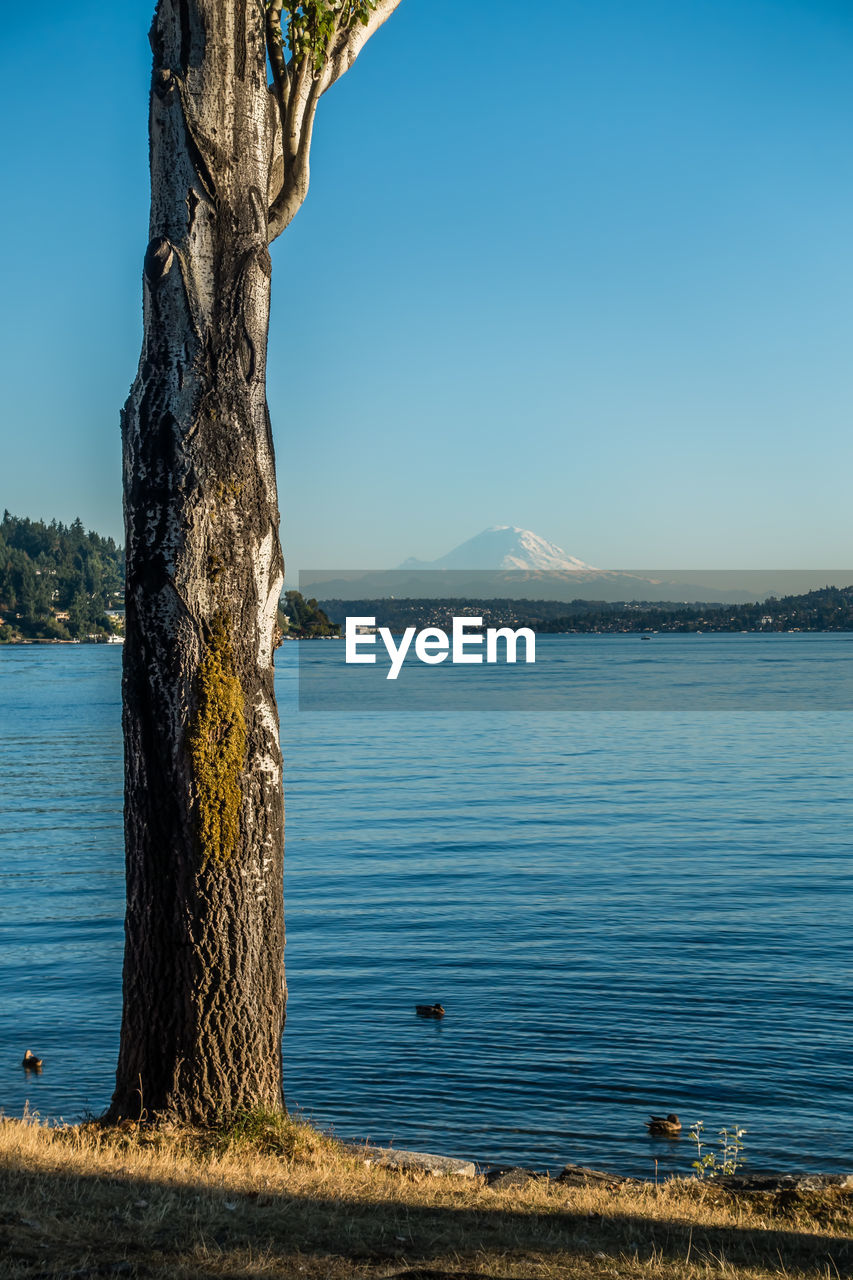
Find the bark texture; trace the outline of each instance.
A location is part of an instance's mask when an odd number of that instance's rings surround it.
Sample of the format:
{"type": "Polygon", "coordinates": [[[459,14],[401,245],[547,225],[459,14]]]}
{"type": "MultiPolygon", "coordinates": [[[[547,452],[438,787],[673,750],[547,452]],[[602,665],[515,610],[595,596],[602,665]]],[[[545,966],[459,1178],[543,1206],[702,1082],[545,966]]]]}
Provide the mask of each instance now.
{"type": "Polygon", "coordinates": [[[125,809],[127,892],[123,1016],[116,1086],[109,1119],[164,1113],[204,1124],[252,1107],[283,1106],[281,1043],[285,1014],[283,887],[283,800],[279,727],[273,687],[274,630],[283,577],[272,440],[265,385],[271,266],[268,245],[289,223],[307,194],[310,144],[317,102],[401,0],[325,0],[287,5],[278,0],[159,0],[150,34],[153,56],[150,108],[151,220],[144,260],[144,337],[139,369],[123,414],[127,587],[124,662],[125,809]]]}
{"type": "Polygon", "coordinates": [[[272,439],[264,391],[270,282],[267,217],[276,107],[267,89],[264,13],[258,4],[212,0],[161,0],[150,32],[154,59],[150,113],[152,198],[150,236],[144,262],[144,342],[139,368],[123,417],[127,582],[127,634],[124,654],[125,816],[128,891],[122,1032],[113,1117],[167,1111],[189,1120],[211,1120],[250,1105],[282,1106],[281,1038],[284,1024],[283,803],[278,720],[273,691],[274,626],[283,579],[272,439]]]}

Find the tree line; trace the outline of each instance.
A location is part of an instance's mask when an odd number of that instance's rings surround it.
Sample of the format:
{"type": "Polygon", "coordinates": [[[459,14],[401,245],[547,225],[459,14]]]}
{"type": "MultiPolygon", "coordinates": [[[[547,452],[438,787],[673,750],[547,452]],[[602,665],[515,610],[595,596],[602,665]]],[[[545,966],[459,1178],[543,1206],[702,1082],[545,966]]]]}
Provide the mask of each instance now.
{"type": "Polygon", "coordinates": [[[801,595],[771,596],[763,601],[736,605],[670,604],[596,605],[580,613],[565,612],[564,616],[540,621],[536,629],[542,633],[637,632],[668,632],[672,633],[725,632],[853,631],[853,587],[837,588],[828,586],[801,595]]]}
{"type": "MultiPolygon", "coordinates": [[[[125,572],[124,551],[114,540],[85,529],[79,517],[69,526],[54,519],[50,523],[13,516],[5,510],[0,531],[0,643],[27,640],[67,641],[91,637],[104,638],[121,630],[121,617],[108,617],[106,610],[123,610],[125,572]]],[[[282,596],[278,613],[278,628],[282,637],[298,638],[339,637],[341,628],[330,620],[314,598],[305,601],[300,592],[291,590],[282,596]]]]}
{"type": "Polygon", "coordinates": [[[278,613],[278,628],[283,637],[294,638],[320,638],[339,637],[341,632],[340,625],[330,620],[315,598],[305,599],[299,591],[289,590],[282,597],[278,613]]]}
{"type": "Polygon", "coordinates": [[[768,598],[761,602],[725,604],[662,602],[608,602],[579,599],[570,602],[547,600],[494,599],[476,600],[414,598],[345,600],[331,599],[320,602],[330,618],[340,622],[347,616],[373,616],[378,624],[400,632],[411,625],[421,628],[432,626],[448,631],[452,616],[471,615],[483,618],[483,626],[526,626],[541,634],[647,633],[652,632],[853,631],[853,586],[839,588],[827,586],[804,594],[768,598]]]}
{"type": "Polygon", "coordinates": [[[0,643],[22,639],[71,640],[93,636],[105,638],[118,628],[105,611],[123,606],[124,597],[124,555],[112,538],[105,538],[92,531],[86,531],[79,517],[70,526],[54,520],[49,523],[14,516],[5,510],[0,528],[0,643]]]}

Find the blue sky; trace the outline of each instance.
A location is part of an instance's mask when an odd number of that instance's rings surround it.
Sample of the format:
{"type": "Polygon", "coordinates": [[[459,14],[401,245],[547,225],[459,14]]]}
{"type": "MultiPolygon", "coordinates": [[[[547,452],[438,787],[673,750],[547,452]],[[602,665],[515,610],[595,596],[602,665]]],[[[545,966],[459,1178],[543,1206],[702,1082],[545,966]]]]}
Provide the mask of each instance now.
{"type": "MultiPolygon", "coordinates": [[[[405,0],[321,106],[314,143],[311,193],[296,221],[275,245],[269,395],[275,434],[288,577],[309,566],[386,567],[411,555],[430,560],[494,522],[528,526],[586,561],[608,567],[829,567],[850,563],[853,376],[853,171],[848,152],[853,103],[853,7],[840,0],[549,0],[528,8],[497,1],[405,0]]],[[[73,519],[121,537],[119,410],[135,371],[141,332],[141,261],[147,237],[147,97],[151,0],[82,3],[65,8],[16,7],[4,20],[0,106],[5,124],[0,351],[3,386],[1,502],[16,514],[73,519]]]]}

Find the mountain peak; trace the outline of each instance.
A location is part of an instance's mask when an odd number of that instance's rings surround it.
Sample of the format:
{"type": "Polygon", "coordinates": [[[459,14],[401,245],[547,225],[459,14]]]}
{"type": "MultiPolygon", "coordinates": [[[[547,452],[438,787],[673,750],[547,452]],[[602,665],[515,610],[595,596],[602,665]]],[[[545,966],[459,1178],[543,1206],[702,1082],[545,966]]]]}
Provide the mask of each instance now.
{"type": "Polygon", "coordinates": [[[423,561],[412,558],[405,561],[399,568],[421,569],[576,571],[580,572],[589,571],[591,567],[535,533],[517,526],[495,525],[461,544],[435,561],[423,561]]]}

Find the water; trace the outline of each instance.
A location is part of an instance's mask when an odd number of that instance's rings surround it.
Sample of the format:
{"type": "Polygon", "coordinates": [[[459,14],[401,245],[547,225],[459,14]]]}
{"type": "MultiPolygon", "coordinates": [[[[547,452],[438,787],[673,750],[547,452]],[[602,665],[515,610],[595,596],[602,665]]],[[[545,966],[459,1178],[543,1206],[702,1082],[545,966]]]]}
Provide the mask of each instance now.
{"type": "MultiPolygon", "coordinates": [[[[288,1023],[284,1044],[288,1102],[339,1133],[403,1146],[557,1169],[568,1160],[641,1175],[691,1169],[691,1142],[650,1139],[642,1125],[648,1111],[674,1111],[714,1133],[724,1123],[744,1125],[751,1167],[835,1171],[853,1169],[853,1099],[850,1088],[852,718],[847,712],[591,712],[401,715],[296,713],[294,645],[285,645],[277,657],[287,784],[288,1023]],[[442,1023],[418,1020],[413,1004],[438,1000],[448,1009],[442,1023]]],[[[104,1108],[111,1094],[119,1024],[123,894],[121,835],[120,649],[76,646],[2,648],[0,659],[0,1108],[72,1119],[104,1108]],[[17,1065],[27,1046],[46,1058],[43,1075],[27,1078],[17,1065]]],[[[785,657],[849,642],[840,636],[772,637],[785,657]]],[[[725,661],[735,665],[762,636],[694,640],[725,645],[725,661]]],[[[596,638],[550,638],[556,646],[597,644],[596,638]]],[[[637,647],[637,637],[607,637],[605,643],[637,647]]]]}

